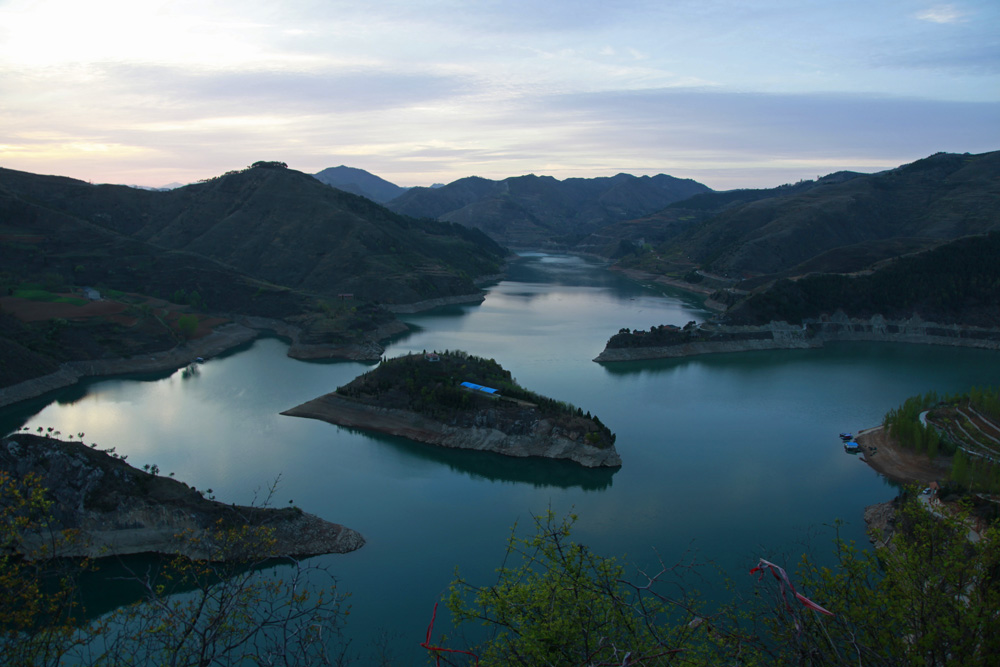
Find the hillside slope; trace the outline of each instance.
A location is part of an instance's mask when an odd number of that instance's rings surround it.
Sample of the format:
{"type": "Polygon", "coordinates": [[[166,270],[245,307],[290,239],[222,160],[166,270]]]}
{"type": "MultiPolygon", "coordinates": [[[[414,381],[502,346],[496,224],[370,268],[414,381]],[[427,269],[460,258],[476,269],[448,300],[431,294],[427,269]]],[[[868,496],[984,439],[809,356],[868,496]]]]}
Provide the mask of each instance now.
{"type": "MultiPolygon", "coordinates": [[[[483,235],[454,224],[407,219],[365,199],[327,186],[307,175],[289,169],[257,167],[166,192],[151,192],[120,186],[94,186],[79,181],[0,170],[0,208],[5,214],[7,235],[31,240],[27,251],[47,261],[33,263],[21,258],[25,270],[57,272],[69,277],[80,264],[80,252],[90,251],[90,263],[106,264],[110,258],[97,253],[115,247],[120,258],[122,246],[153,261],[170,251],[196,257],[199,262],[218,271],[321,295],[354,294],[356,298],[387,303],[410,303],[421,300],[476,292],[473,278],[498,272],[505,251],[483,235]]],[[[117,283],[107,271],[102,279],[117,283]]]]}

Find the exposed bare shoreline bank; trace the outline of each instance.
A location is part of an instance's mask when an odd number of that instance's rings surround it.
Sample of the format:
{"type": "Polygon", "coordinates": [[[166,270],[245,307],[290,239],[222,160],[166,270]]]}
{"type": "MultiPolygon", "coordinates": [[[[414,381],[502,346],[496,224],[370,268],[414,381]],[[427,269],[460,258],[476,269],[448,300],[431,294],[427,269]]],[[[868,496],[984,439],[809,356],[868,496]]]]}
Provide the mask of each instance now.
{"type": "Polygon", "coordinates": [[[950,459],[942,455],[933,459],[926,455],[900,446],[885,430],[881,425],[858,432],[856,439],[866,464],[874,470],[891,480],[904,484],[916,484],[925,486],[935,481],[940,482],[948,477],[951,465],[950,459]]]}
{"type": "MultiPolygon", "coordinates": [[[[396,320],[369,333],[366,340],[345,345],[307,344],[300,342],[301,329],[282,320],[252,316],[231,316],[233,321],[215,328],[209,335],[188,341],[168,350],[133,357],[64,362],[56,372],[0,389],[0,408],[4,407],[73,385],[85,378],[111,376],[138,373],[155,373],[183,368],[198,358],[211,358],[251,341],[266,332],[271,332],[290,341],[288,356],[300,360],[342,359],[360,361],[378,361],[385,349],[377,342],[406,331],[408,327],[403,322],[396,320]]],[[[425,301],[393,307],[393,311],[399,313],[415,313],[445,305],[467,303],[481,303],[484,298],[482,292],[425,301]]]]}
{"type": "Polygon", "coordinates": [[[622,466],[621,459],[613,445],[607,448],[598,448],[583,442],[581,434],[566,433],[544,418],[534,423],[530,433],[513,435],[489,426],[469,428],[449,425],[409,411],[372,406],[346,399],[334,393],[329,393],[285,411],[280,414],[321,420],[332,424],[404,437],[419,442],[442,447],[492,452],[511,457],[538,457],[571,461],[589,468],[622,466]]]}
{"type": "Polygon", "coordinates": [[[867,319],[849,318],[841,312],[833,316],[799,325],[777,322],[759,326],[703,324],[689,338],[667,345],[606,348],[593,360],[600,363],[686,357],[707,354],[761,350],[821,348],[825,343],[840,342],[879,342],[925,344],[1000,350],[1000,328],[989,328],[942,324],[926,321],[915,315],[907,320],[890,321],[879,315],[867,319]]]}

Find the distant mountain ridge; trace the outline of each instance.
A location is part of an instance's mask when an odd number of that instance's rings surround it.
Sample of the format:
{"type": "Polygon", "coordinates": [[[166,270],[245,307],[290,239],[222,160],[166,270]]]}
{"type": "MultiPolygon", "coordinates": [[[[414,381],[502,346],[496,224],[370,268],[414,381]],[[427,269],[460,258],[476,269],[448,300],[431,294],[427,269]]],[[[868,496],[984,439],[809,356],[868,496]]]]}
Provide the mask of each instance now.
{"type": "Polygon", "coordinates": [[[342,166],[328,168],[314,174],[315,178],[326,184],[344,191],[363,196],[378,203],[383,204],[401,195],[408,189],[392,183],[365,170],[341,165],[342,166]]]}
{"type": "Polygon", "coordinates": [[[693,195],[712,191],[708,187],[689,179],[679,179],[665,174],[638,177],[626,174],[597,178],[571,178],[560,181],[550,176],[537,176],[532,174],[495,181],[475,176],[461,179],[438,188],[413,187],[386,204],[391,210],[418,218],[429,217],[458,223],[481,230],[502,245],[524,247],[565,246],[610,223],[646,215],[693,195]]]}
{"type": "Polygon", "coordinates": [[[595,254],[614,259],[635,253],[637,248],[645,246],[659,246],[680,236],[686,231],[724,211],[736,208],[757,201],[802,194],[817,187],[843,182],[864,175],[857,172],[841,171],[813,180],[760,189],[740,189],[724,191],[709,191],[672,203],[663,209],[640,218],[613,223],[594,232],[588,237],[581,240],[573,249],[577,251],[595,254]]]}

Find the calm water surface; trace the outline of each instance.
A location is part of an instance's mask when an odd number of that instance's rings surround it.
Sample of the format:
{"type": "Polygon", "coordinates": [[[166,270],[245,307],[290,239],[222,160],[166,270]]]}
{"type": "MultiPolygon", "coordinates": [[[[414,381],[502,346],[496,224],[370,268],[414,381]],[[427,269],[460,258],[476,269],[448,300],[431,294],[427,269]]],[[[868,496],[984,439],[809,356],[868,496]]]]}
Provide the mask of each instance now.
{"type": "Polygon", "coordinates": [[[360,650],[380,630],[390,634],[400,664],[424,664],[421,642],[433,607],[459,567],[466,576],[486,583],[499,563],[510,527],[548,509],[579,514],[575,537],[600,552],[648,563],[656,551],[669,561],[692,549],[738,578],[761,557],[795,557],[809,539],[818,550],[828,549],[831,533],[824,526],[843,518],[847,537],[863,542],[863,506],[891,498],[896,491],[839,446],[838,432],[872,426],[908,396],[926,391],[951,392],[994,383],[1000,355],[988,351],[863,343],[834,345],[822,350],[759,352],[601,366],[591,361],[618,328],[684,323],[709,316],[694,300],[636,284],[581,258],[532,254],[515,263],[508,279],[490,288],[484,303],[404,317],[414,331],[390,344],[386,355],[459,349],[499,361],[523,386],[591,411],[616,432],[623,465],[619,471],[594,471],[552,461],[514,460],[482,453],[440,450],[390,437],[377,437],[316,421],[282,416],[279,412],[341,386],[372,366],[356,363],[307,363],[286,358],[287,344],[272,337],[197,367],[198,372],[96,381],[0,412],[1,428],[51,426],[124,454],[133,465],[151,464],[226,502],[248,503],[279,479],[274,505],[289,504],[361,531],[369,543],[353,554],[320,557],[352,594],[353,611],[348,628],[360,650]]]}

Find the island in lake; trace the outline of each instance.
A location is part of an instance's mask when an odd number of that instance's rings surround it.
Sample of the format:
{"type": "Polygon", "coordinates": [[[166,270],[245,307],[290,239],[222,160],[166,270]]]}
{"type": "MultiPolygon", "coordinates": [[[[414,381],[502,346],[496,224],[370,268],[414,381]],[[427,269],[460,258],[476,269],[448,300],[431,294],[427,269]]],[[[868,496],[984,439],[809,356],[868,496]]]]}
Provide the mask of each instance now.
{"type": "Polygon", "coordinates": [[[416,441],[445,447],[488,451],[514,457],[539,457],[568,460],[587,467],[619,467],[622,461],[614,446],[615,436],[597,417],[565,403],[533,393],[519,386],[508,372],[495,361],[456,352],[414,354],[383,361],[379,366],[333,392],[302,404],[281,414],[320,419],[334,424],[400,436],[416,441]]]}

